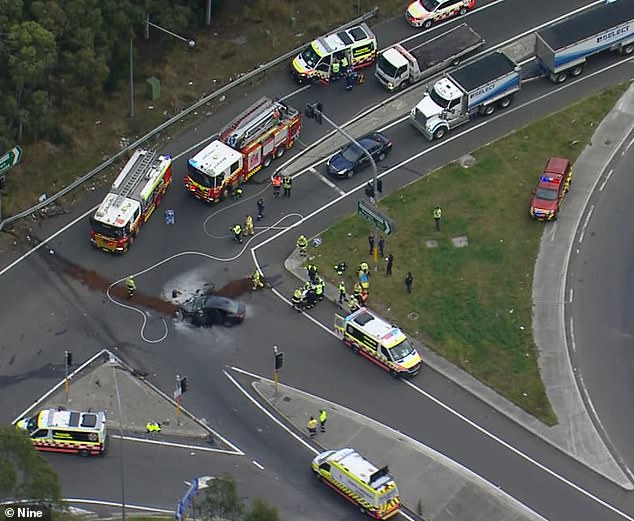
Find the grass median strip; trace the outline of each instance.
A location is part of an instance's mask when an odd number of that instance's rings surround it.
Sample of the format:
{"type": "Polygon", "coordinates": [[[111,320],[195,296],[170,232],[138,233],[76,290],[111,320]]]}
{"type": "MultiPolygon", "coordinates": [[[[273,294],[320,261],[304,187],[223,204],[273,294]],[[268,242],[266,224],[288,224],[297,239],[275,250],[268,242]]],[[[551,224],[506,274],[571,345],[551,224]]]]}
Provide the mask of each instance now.
{"type": "MultiPolygon", "coordinates": [[[[528,209],[532,192],[548,157],[558,154],[574,161],[591,139],[593,132],[628,86],[624,84],[608,89],[510,134],[473,153],[468,167],[459,162],[447,165],[380,201],[380,207],[396,222],[397,234],[385,238],[384,255],[394,255],[393,276],[385,276],[385,259],[379,259],[379,271],[371,274],[369,306],[396,323],[412,336],[547,424],[552,425],[557,421],[546,395],[537,364],[537,349],[533,340],[531,315],[533,270],[544,226],[553,226],[530,220],[528,209]],[[436,232],[432,212],[437,205],[442,208],[441,230],[436,232]],[[407,294],[404,279],[409,271],[413,276],[412,294],[407,294]]],[[[349,267],[345,275],[347,290],[352,293],[356,267],[362,260],[370,263],[368,236],[371,231],[368,223],[354,215],[342,219],[321,234],[321,245],[308,251],[324,275],[336,285],[340,280],[332,267],[344,260],[349,267]]]]}

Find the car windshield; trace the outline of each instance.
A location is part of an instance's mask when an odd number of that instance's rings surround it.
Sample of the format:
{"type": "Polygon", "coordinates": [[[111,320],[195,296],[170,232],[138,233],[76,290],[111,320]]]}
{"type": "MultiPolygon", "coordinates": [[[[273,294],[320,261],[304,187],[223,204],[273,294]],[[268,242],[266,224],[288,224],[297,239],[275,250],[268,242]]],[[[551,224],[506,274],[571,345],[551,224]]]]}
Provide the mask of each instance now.
{"type": "Polygon", "coordinates": [[[31,433],[37,429],[37,422],[35,417],[31,417],[26,424],[26,430],[30,433],[31,433]]]}
{"type": "Polygon", "coordinates": [[[537,188],[536,193],[536,198],[541,200],[552,201],[556,200],[558,196],[558,191],[556,190],[545,188],[537,188]]]}
{"type": "Polygon", "coordinates": [[[195,312],[203,308],[203,306],[206,300],[206,296],[198,296],[193,298],[186,301],[182,306],[183,309],[188,312],[195,312]]]}
{"type": "Polygon", "coordinates": [[[309,67],[314,68],[318,61],[319,61],[320,57],[314,49],[311,43],[301,54],[301,56],[305,62],[309,67]]]}
{"type": "Polygon", "coordinates": [[[380,54],[377,63],[377,68],[381,70],[387,77],[393,78],[397,77],[397,73],[398,69],[391,62],[385,58],[383,54],[380,54]]]}
{"type": "Polygon", "coordinates": [[[437,0],[421,0],[422,5],[427,11],[431,11],[435,10],[438,6],[440,2],[437,0]]]}
{"type": "Polygon", "coordinates": [[[398,344],[390,348],[389,352],[393,360],[397,362],[402,360],[415,351],[410,341],[407,338],[398,344]]]}

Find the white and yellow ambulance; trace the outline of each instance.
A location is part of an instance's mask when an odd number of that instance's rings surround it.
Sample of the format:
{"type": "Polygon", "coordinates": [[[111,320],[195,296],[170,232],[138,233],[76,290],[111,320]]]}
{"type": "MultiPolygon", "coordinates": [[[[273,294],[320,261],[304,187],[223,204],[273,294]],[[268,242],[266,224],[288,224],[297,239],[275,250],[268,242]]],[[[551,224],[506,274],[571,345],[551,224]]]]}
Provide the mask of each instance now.
{"type": "Polygon", "coordinates": [[[318,455],[312,460],[312,468],[314,475],[358,507],[364,513],[375,519],[383,520],[388,519],[398,514],[400,501],[398,488],[387,467],[378,468],[353,449],[349,448],[344,448],[337,450],[329,450],[318,455]]]}
{"type": "Polygon", "coordinates": [[[35,449],[43,451],[75,453],[85,456],[102,454],[105,450],[107,437],[105,412],[83,412],[60,409],[44,409],[32,416],[23,418],[17,422],[17,427],[27,432],[35,449]]]}
{"type": "MultiPolygon", "coordinates": [[[[300,84],[312,81],[326,84],[330,82],[333,77],[332,65],[336,60],[343,69],[346,63],[355,70],[371,65],[376,60],[377,52],[377,44],[376,37],[367,25],[363,24],[322,37],[312,41],[293,61],[291,65],[291,70],[294,77],[300,84]]],[[[341,74],[346,70],[340,69],[341,74]]]]}
{"type": "Polygon", "coordinates": [[[363,356],[396,377],[405,376],[413,376],[419,373],[422,364],[420,356],[407,336],[397,327],[384,320],[367,308],[361,308],[345,317],[336,314],[334,328],[338,337],[356,353],[363,356]]]}

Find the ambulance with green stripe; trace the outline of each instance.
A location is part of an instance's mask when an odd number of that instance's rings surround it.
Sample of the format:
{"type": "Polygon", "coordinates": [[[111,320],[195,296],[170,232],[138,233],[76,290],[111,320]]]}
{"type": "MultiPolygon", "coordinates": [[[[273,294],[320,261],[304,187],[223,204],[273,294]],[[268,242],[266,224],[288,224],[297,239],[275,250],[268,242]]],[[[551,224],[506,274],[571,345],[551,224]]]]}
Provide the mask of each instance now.
{"type": "Polygon", "coordinates": [[[361,308],[346,316],[335,315],[334,331],[340,339],[356,353],[364,357],[390,373],[393,377],[404,377],[417,375],[422,365],[421,357],[405,334],[397,327],[384,320],[367,308],[361,308]]]}
{"type": "Polygon", "coordinates": [[[355,70],[369,66],[376,60],[377,52],[377,39],[366,23],[362,24],[313,40],[300,54],[295,57],[291,65],[291,71],[296,81],[301,84],[311,82],[327,84],[332,80],[344,74],[345,70],[340,69],[339,76],[333,70],[333,65],[336,61],[341,66],[345,62],[355,70]]]}
{"type": "Polygon", "coordinates": [[[399,511],[399,492],[395,481],[389,474],[388,466],[378,468],[353,449],[349,448],[343,448],[338,450],[329,450],[318,455],[312,460],[312,469],[316,478],[322,481],[354,504],[358,506],[361,511],[374,519],[385,520],[397,515],[399,511]]]}

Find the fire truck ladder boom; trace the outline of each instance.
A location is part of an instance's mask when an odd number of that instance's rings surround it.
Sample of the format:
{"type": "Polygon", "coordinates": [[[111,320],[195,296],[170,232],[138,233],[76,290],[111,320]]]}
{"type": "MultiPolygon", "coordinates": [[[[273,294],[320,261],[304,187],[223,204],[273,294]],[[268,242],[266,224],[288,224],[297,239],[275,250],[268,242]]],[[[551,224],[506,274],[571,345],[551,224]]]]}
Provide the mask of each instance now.
{"type": "Polygon", "coordinates": [[[233,120],[230,124],[225,127],[221,133],[221,139],[231,146],[237,145],[239,148],[243,145],[242,141],[247,140],[260,132],[266,131],[274,125],[279,118],[274,116],[277,111],[277,116],[281,115],[282,106],[278,106],[278,104],[269,98],[263,97],[233,120]]]}
{"type": "Polygon", "coordinates": [[[132,192],[147,171],[148,167],[153,163],[156,157],[157,153],[155,150],[148,150],[141,158],[141,160],[134,166],[134,170],[128,178],[119,193],[120,196],[128,197],[132,192]]]}

